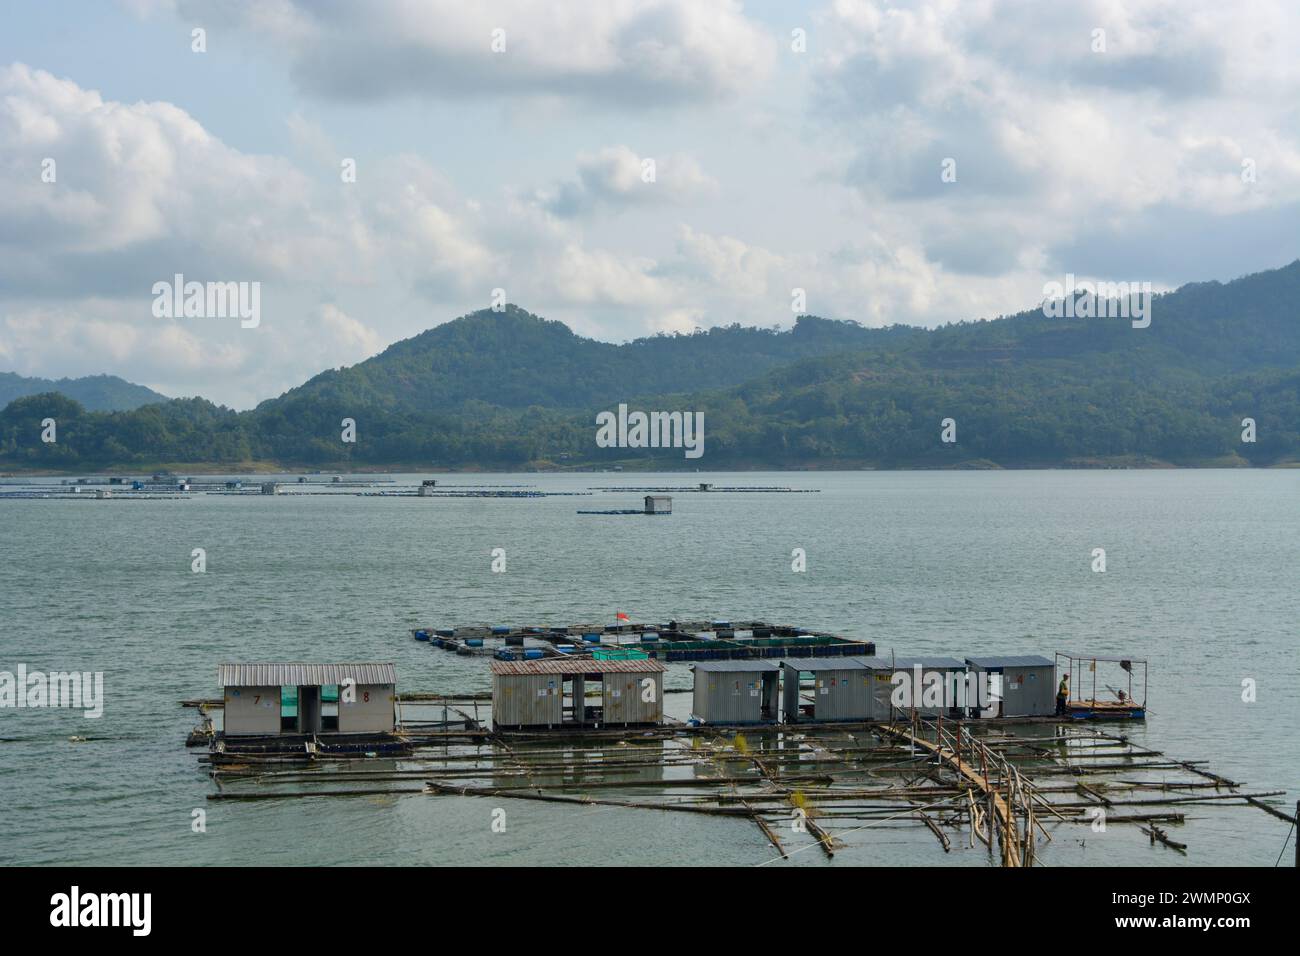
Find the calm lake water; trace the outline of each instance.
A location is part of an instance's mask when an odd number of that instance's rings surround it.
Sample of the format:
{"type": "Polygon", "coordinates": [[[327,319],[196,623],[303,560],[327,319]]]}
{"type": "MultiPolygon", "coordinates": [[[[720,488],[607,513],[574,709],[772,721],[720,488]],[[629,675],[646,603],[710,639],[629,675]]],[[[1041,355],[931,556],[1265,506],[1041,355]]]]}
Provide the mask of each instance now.
{"type": "MultiPolygon", "coordinates": [[[[611,622],[617,610],[649,623],[674,618],[760,618],[873,639],[881,653],[1041,653],[1069,650],[1150,658],[1150,718],[1129,728],[1137,743],[1206,765],[1257,790],[1300,791],[1300,624],[1300,471],[1188,471],[440,476],[440,484],[527,484],[545,491],[583,491],[594,485],[781,485],[821,489],[817,495],[677,494],[671,517],[577,516],[577,509],[637,507],[637,492],[516,500],[196,495],[185,501],[0,500],[0,669],[104,671],[106,704],[98,721],[71,711],[0,709],[0,863],[211,864],[760,864],[774,855],[751,822],[644,811],[417,795],[251,802],[207,802],[215,787],[183,742],[196,717],[179,700],[218,696],[216,664],[242,660],[393,660],[402,691],[483,692],[490,689],[486,660],[457,657],[412,640],[407,629],[424,624],[611,622]],[[492,832],[490,814],[497,804],[510,807],[506,833],[492,832]],[[207,550],[207,573],[191,573],[192,549],[207,550]],[[491,551],[505,548],[507,572],[491,573],[491,551]],[[191,832],[193,809],[207,810],[207,833],[191,832]],[[807,573],[790,570],[795,547],[807,551],[807,573]],[[1091,571],[1093,548],[1106,549],[1106,573],[1091,571]],[[1257,681],[1257,702],[1242,702],[1244,679],[1257,681]]],[[[1043,865],[1273,865],[1288,825],[1252,807],[1191,806],[1173,837],[1190,845],[1186,858],[1156,846],[1132,826],[1060,828],[1038,854],[1043,865]]],[[[964,833],[947,856],[924,827],[875,827],[847,835],[831,865],[989,865],[982,850],[966,850],[964,833]]],[[[690,686],[688,665],[672,664],[667,686],[690,686]]],[[[779,865],[827,865],[816,850],[779,865]]],[[[669,712],[683,717],[690,697],[669,696],[669,712]]]]}

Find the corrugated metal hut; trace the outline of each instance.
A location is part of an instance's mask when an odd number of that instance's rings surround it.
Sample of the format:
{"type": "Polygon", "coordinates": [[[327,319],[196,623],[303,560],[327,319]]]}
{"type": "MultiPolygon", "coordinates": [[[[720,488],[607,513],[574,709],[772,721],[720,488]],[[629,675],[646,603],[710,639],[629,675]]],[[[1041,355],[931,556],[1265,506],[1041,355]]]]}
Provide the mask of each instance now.
{"type": "Polygon", "coordinates": [[[537,660],[491,661],[493,722],[495,728],[540,728],[656,725],[662,722],[664,664],[652,659],[581,660],[565,657],[537,660]],[[588,697],[589,686],[596,691],[588,697]]]}
{"type": "Polygon", "coordinates": [[[845,656],[841,657],[789,658],[782,661],[784,718],[787,723],[802,721],[846,721],[888,719],[888,693],[892,672],[890,663],[879,658],[845,656]],[[808,674],[811,682],[811,701],[802,701],[802,676],[808,674]],[[883,701],[883,706],[877,703],[878,698],[883,701]]]}
{"type": "MultiPolygon", "coordinates": [[[[967,657],[966,662],[971,672],[978,673],[1000,674],[1002,678],[1001,694],[1002,698],[997,716],[1007,717],[1028,716],[1052,716],[1055,711],[1055,666],[1052,660],[1039,655],[995,655],[993,656],[967,657]]],[[[979,716],[979,710],[972,708],[972,716],[979,716]]]]}
{"type": "Polygon", "coordinates": [[[649,514],[670,514],[672,510],[672,500],[671,496],[651,495],[644,496],[644,513],[649,514]]]}
{"type": "Polygon", "coordinates": [[[396,723],[395,665],[388,663],[352,663],[330,664],[290,663],[234,663],[218,665],[218,680],[224,694],[223,734],[227,736],[297,734],[362,734],[393,733],[396,723]]]}
{"type": "Polygon", "coordinates": [[[779,720],[779,664],[769,660],[725,660],[694,663],[693,715],[703,722],[721,724],[774,723],[779,720]]]}
{"type": "MultiPolygon", "coordinates": [[[[951,708],[947,702],[936,706],[924,706],[925,693],[930,674],[939,673],[945,701],[954,700],[959,690],[956,685],[965,681],[966,665],[955,658],[940,656],[916,656],[894,658],[892,675],[903,673],[908,674],[911,698],[919,715],[923,717],[949,716],[951,708]]],[[[889,707],[893,692],[898,687],[891,682],[885,704],[889,707]]]]}

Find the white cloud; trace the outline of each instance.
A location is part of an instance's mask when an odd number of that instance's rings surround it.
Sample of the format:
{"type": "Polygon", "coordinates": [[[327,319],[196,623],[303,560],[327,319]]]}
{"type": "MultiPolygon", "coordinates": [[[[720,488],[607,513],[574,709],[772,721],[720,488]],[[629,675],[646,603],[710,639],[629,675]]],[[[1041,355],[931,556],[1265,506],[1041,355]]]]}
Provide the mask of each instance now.
{"type": "Polygon", "coordinates": [[[317,310],[312,328],[316,333],[314,344],[318,351],[332,352],[332,358],[327,357],[324,364],[333,366],[354,364],[383,350],[387,344],[375,330],[345,313],[334,304],[325,304],[317,310]]]}
{"type": "Polygon", "coordinates": [[[436,169],[417,157],[403,155],[382,164],[375,171],[373,185],[368,184],[358,214],[366,234],[365,245],[383,252],[379,253],[402,282],[417,289],[426,296],[486,294],[501,271],[499,256],[478,237],[485,225],[483,209],[461,197],[436,169]]]}
{"type": "Polygon", "coordinates": [[[120,373],[129,368],[131,379],[175,395],[192,393],[195,377],[228,375],[239,371],[250,359],[249,346],[236,341],[209,341],[195,329],[173,322],[140,323],[127,316],[120,303],[107,300],[91,299],[58,307],[37,306],[0,309],[0,361],[19,374],[59,377],[120,373]]]}
{"type": "Polygon", "coordinates": [[[95,91],[93,49],[73,80],[18,63],[0,70],[0,365],[34,375],[115,372],[173,394],[198,393],[243,406],[466,311],[486,307],[494,287],[522,306],[607,340],[715,324],[791,322],[791,288],[805,288],[811,313],[875,324],[955,320],[1029,308],[1061,273],[1155,282],[1232,276],[1295,258],[1300,207],[1300,13],[1292,4],[1259,1],[1245,17],[1229,5],[1161,0],[1082,0],[1077,4],[836,0],[789,18],[810,27],[807,55],[789,53],[785,28],[757,26],[736,3],[671,0],[585,4],[394,2],[358,5],[269,0],[198,6],[183,0],[129,0],[134,12],[207,26],[213,66],[262,56],[257,70],[284,70],[285,83],[216,117],[191,114],[170,102],[202,103],[194,76],[148,89],[156,99],[123,103],[95,91]],[[264,321],[256,332],[217,322],[159,322],[150,316],[151,284],[180,271],[190,279],[262,280],[264,321]],[[283,142],[260,153],[234,147],[269,129],[283,142]],[[356,184],[339,182],[339,159],[362,150],[356,184]],[[239,111],[265,108],[271,124],[240,126],[239,111]],[[490,31],[507,30],[507,54],[490,52],[490,31]],[[58,161],[58,184],[41,182],[41,161],[58,161]],[[1107,29],[1107,53],[1090,51],[1091,30],[1107,29]],[[407,135],[406,119],[453,133],[407,135]],[[943,158],[957,160],[957,183],[940,181],[943,158]],[[643,159],[656,159],[656,182],[642,181],[643,159]],[[1242,182],[1242,160],[1253,160],[1257,181],[1242,182]],[[488,97],[502,115],[481,122],[488,97]]]}
{"type": "Polygon", "coordinates": [[[1007,2],[897,4],[872,0],[836,0],[821,16],[819,36],[828,38],[816,68],[823,127],[838,141],[843,181],[888,216],[906,208],[912,229],[935,262],[993,275],[1033,261],[1068,268],[1061,256],[1100,224],[1115,231],[1175,208],[1228,216],[1300,202],[1300,149],[1294,104],[1300,97],[1300,70],[1284,37],[1300,34],[1300,13],[1293,5],[1260,3],[1251,18],[1220,4],[1091,0],[1066,6],[1007,2]],[[941,162],[956,160],[957,182],[942,181],[941,162]],[[1242,181],[1244,159],[1256,162],[1257,181],[1242,181]],[[1105,52],[1093,51],[1093,30],[1105,30],[1105,52]]]}
{"type": "Polygon", "coordinates": [[[0,169],[7,187],[0,193],[0,278],[11,292],[38,291],[48,295],[130,293],[146,296],[153,281],[180,271],[205,279],[268,280],[288,276],[333,274],[356,256],[348,241],[347,217],[321,210],[309,180],[284,159],[241,153],[227,146],[184,111],[167,102],[126,104],[105,100],[96,92],[19,63],[0,69],[0,169]],[[56,182],[41,180],[44,159],[55,161],[56,182]]]}
{"type": "Polygon", "coordinates": [[[240,403],[246,406],[298,384],[323,370],[354,365],[383,351],[390,343],[370,325],[350,315],[334,303],[325,303],[309,310],[303,319],[268,324],[257,338],[238,340],[248,342],[249,352],[243,356],[243,366],[237,370],[241,379],[259,375],[264,377],[263,386],[240,403]],[[293,367],[286,367],[285,356],[293,356],[293,367]]]}
{"type": "Polygon", "coordinates": [[[716,192],[717,182],[707,175],[693,157],[678,153],[658,158],[639,155],[625,144],[580,154],[577,158],[577,178],[541,192],[538,198],[545,208],[556,215],[567,218],[603,209],[618,209],[634,206],[659,204],[678,205],[700,201],[716,192]]]}
{"type": "Polygon", "coordinates": [[[321,4],[303,0],[243,0],[216,6],[192,1],[177,4],[182,17],[239,28],[270,43],[278,54],[288,55],[292,75],[306,91],[337,100],[372,100],[395,96],[442,98],[494,95],[545,96],[621,105],[674,105],[730,99],[765,75],[773,58],[774,43],[729,0],[603,0],[599,3],[535,3],[518,0],[473,5],[454,0],[381,0],[364,4],[321,4]],[[504,30],[505,52],[492,52],[495,30],[504,30]]]}

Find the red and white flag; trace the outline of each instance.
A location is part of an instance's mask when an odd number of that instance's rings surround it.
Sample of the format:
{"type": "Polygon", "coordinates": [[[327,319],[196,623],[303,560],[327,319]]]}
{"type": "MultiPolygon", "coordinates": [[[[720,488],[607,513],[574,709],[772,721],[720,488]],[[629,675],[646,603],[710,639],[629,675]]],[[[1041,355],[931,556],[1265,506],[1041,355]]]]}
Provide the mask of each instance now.
{"type": "Polygon", "coordinates": [[[626,613],[620,612],[616,612],[616,620],[626,621],[630,621],[630,617],[626,613]]]}

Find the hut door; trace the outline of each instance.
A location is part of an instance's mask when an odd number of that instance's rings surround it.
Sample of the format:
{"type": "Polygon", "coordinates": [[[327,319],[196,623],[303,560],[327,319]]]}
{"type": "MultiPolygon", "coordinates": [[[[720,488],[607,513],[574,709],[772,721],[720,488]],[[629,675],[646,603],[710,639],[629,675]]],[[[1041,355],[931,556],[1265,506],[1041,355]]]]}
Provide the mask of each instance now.
{"type": "Polygon", "coordinates": [[[1009,674],[1004,671],[998,671],[1001,678],[1001,691],[1000,698],[997,704],[997,712],[996,716],[1000,718],[1009,713],[1017,716],[1021,713],[1016,706],[1019,702],[1020,694],[1023,689],[1018,681],[1023,681],[1023,676],[1018,679],[1015,675],[1009,674]]]}
{"type": "Polygon", "coordinates": [[[761,679],[761,707],[760,714],[763,721],[776,720],[777,716],[776,711],[778,695],[777,684],[777,671],[762,672],[761,679]]]}
{"type": "Polygon", "coordinates": [[[322,731],[322,711],[321,686],[299,686],[297,690],[298,704],[298,732],[304,734],[316,734],[322,731]]]}
{"type": "Polygon", "coordinates": [[[282,733],[286,732],[291,733],[297,732],[298,720],[297,687],[283,686],[280,690],[280,729],[282,733]]]}

